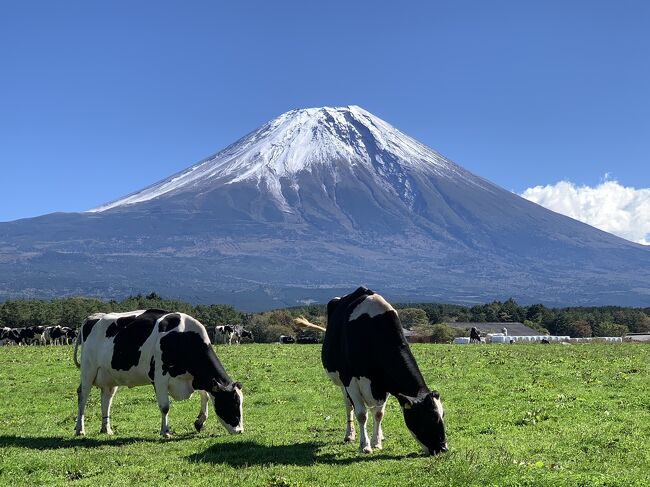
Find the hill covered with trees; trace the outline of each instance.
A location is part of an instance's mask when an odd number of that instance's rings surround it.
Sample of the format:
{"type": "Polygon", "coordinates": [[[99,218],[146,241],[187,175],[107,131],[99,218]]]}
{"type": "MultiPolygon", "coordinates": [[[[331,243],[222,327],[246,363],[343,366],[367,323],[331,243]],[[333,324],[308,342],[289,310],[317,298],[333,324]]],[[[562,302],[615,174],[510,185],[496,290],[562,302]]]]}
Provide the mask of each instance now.
{"type": "MultiPolygon", "coordinates": [[[[395,305],[399,312],[404,327],[434,337],[434,341],[449,341],[457,332],[444,325],[453,322],[520,322],[540,332],[577,337],[604,336],[622,336],[629,332],[650,332],[650,308],[632,308],[612,306],[593,307],[550,308],[540,304],[521,306],[511,299],[469,307],[457,305],[430,303],[399,303],[395,305]]],[[[98,312],[115,312],[154,308],[185,312],[195,317],[208,327],[229,324],[240,324],[253,331],[256,342],[268,342],[277,341],[279,335],[294,335],[298,333],[315,333],[299,331],[293,325],[293,318],[302,315],[316,323],[326,324],[326,311],[324,305],[313,305],[280,309],[253,314],[239,311],[227,304],[196,305],[183,301],[165,299],[154,292],[148,295],[131,296],[121,301],[106,301],[90,298],[79,297],[45,300],[8,300],[0,305],[0,326],[19,327],[38,325],[47,326],[55,325],[78,327],[88,315],[98,312]]]]}

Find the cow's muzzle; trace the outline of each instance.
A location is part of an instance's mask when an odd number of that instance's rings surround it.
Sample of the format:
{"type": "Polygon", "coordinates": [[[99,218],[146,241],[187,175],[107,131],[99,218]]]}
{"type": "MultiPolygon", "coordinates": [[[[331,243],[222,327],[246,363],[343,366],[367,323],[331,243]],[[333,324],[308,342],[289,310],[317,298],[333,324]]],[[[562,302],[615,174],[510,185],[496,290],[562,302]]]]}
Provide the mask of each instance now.
{"type": "Polygon", "coordinates": [[[423,449],[423,453],[426,455],[435,455],[449,451],[448,450],[448,446],[446,442],[440,445],[436,448],[431,449],[427,448],[423,449]]]}

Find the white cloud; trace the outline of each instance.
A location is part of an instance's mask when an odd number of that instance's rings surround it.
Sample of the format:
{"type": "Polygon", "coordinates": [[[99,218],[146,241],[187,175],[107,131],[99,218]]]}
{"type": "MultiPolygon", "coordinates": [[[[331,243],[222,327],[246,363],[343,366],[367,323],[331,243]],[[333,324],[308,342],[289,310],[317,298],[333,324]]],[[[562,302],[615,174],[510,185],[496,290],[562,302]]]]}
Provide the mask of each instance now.
{"type": "Polygon", "coordinates": [[[646,245],[650,245],[650,188],[639,188],[625,187],[613,180],[608,180],[609,175],[605,175],[604,181],[596,187],[578,186],[566,181],[561,181],[553,185],[541,186],[526,189],[521,196],[540,205],[626,239],[646,245]]]}

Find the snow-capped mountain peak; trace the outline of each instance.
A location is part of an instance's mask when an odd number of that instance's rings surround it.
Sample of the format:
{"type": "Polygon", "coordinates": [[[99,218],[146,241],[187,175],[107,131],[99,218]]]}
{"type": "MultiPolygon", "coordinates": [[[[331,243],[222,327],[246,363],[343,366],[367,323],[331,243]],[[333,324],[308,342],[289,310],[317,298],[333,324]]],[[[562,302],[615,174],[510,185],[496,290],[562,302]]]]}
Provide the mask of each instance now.
{"type": "Polygon", "coordinates": [[[88,211],[96,212],[147,201],[163,196],[188,191],[203,191],[209,188],[247,181],[255,182],[259,188],[264,186],[284,211],[291,211],[282,190],[283,179],[288,180],[290,186],[298,190],[296,176],[303,171],[310,171],[316,166],[326,166],[336,180],[340,168],[359,166],[368,170],[380,186],[397,193],[406,203],[411,199],[408,173],[413,172],[449,177],[459,175],[465,178],[469,175],[461,168],[374,115],[359,107],[353,105],[345,107],[329,107],[298,109],[284,113],[212,156],[170,177],[141,190],[88,211]]]}

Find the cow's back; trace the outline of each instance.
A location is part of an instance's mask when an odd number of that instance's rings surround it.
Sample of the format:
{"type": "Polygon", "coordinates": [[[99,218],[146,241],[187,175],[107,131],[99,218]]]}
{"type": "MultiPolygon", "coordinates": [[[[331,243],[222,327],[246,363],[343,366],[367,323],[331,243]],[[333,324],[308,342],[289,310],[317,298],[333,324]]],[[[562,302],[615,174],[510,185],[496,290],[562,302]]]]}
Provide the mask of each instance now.
{"type": "Polygon", "coordinates": [[[139,310],[134,312],[105,314],[89,328],[82,329],[83,345],[81,363],[83,367],[98,368],[98,382],[113,383],[117,385],[136,385],[146,383],[148,379],[148,364],[151,358],[156,338],[156,325],[159,319],[168,313],[162,310],[139,310]]]}

